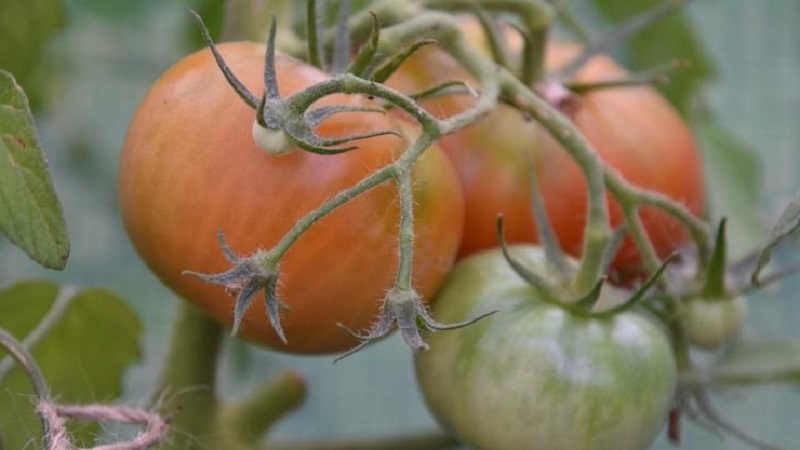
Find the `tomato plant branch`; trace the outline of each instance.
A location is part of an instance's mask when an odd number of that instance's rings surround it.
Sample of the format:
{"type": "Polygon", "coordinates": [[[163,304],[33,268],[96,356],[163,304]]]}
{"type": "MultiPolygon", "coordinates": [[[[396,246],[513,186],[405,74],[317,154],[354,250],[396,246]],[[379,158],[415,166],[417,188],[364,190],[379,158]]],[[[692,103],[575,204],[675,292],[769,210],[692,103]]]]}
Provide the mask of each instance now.
{"type": "MultiPolygon", "coordinates": [[[[413,348],[425,348],[424,342],[419,338],[416,323],[417,317],[423,318],[427,329],[439,329],[443,326],[431,319],[410,286],[413,245],[413,213],[408,205],[413,203],[413,191],[403,177],[409,175],[414,163],[430,142],[445,134],[451,133],[479,120],[495,106],[499,97],[540,122],[567,150],[583,171],[587,181],[589,200],[582,258],[571,284],[572,293],[584,294],[595,289],[602,274],[605,255],[613,237],[605,194],[606,184],[616,185],[613,177],[608,177],[604,166],[596,152],[570,121],[507,70],[497,65],[469,45],[457,19],[448,14],[430,11],[383,30],[378,46],[381,54],[393,54],[406,43],[433,36],[475,79],[482,90],[474,107],[446,119],[437,120],[410,98],[378,83],[349,74],[343,74],[312,86],[285,99],[272,95],[258,105],[258,117],[264,116],[260,123],[278,132],[282,129],[299,145],[310,151],[325,151],[324,145],[337,145],[347,141],[318,139],[309,124],[306,111],[320,98],[337,93],[367,95],[383,99],[404,110],[421,124],[424,133],[401,158],[333,197],[298,221],[273,249],[255,254],[241,264],[253,261],[269,276],[255,275],[266,280],[268,310],[274,328],[281,334],[274,292],[277,276],[278,262],[299,237],[320,219],[338,207],[390,178],[397,179],[402,208],[399,242],[401,256],[398,266],[396,285],[387,297],[378,325],[365,335],[352,334],[364,344],[390,331],[396,319],[407,341],[413,348]]],[[[242,316],[258,286],[247,283],[247,299],[237,299],[237,317],[242,316]]],[[[489,6],[508,8],[521,3],[511,0],[486,1],[489,6]]],[[[465,6],[458,0],[430,0],[429,4],[465,6]]],[[[265,76],[265,90],[275,92],[274,76],[265,76]]],[[[636,229],[635,207],[627,212],[636,229]]],[[[266,75],[270,75],[270,57],[274,50],[268,50],[266,75]]],[[[355,147],[331,150],[331,152],[348,151],[355,147]]],[[[370,25],[374,28],[374,17],[368,14],[370,25]]],[[[657,258],[650,258],[650,264],[656,266],[657,258]]],[[[227,66],[217,60],[224,72],[227,66]]],[[[270,48],[274,49],[274,40],[270,39],[270,48]]],[[[231,73],[228,80],[237,81],[231,73]]],[[[647,197],[649,202],[661,200],[647,197]]]]}
{"type": "MultiPolygon", "coordinates": [[[[29,349],[33,348],[59,321],[69,306],[75,298],[78,291],[76,287],[70,286],[64,286],[60,290],[50,308],[44,317],[28,335],[23,339],[22,344],[24,348],[29,349]]],[[[10,357],[0,360],[0,383],[3,380],[13,366],[13,361],[10,357]]]]}
{"type": "Polygon", "coordinates": [[[172,427],[182,433],[172,433],[172,444],[177,448],[194,440],[196,435],[205,432],[211,428],[219,404],[215,395],[217,362],[222,336],[222,328],[217,322],[184,301],[180,300],[161,374],[149,401],[152,407],[165,408],[177,408],[172,419],[172,427]]]}
{"type": "Polygon", "coordinates": [[[472,12],[476,6],[484,10],[494,12],[511,13],[520,17],[523,21],[526,27],[531,31],[547,28],[549,27],[554,17],[554,11],[551,5],[545,1],[537,0],[421,0],[421,4],[429,9],[454,12],[472,12]]]}
{"type": "MultiPolygon", "coordinates": [[[[458,28],[458,22],[451,17],[429,12],[385,29],[381,40],[382,48],[397,48],[399,43],[425,36],[433,36],[474,76],[479,79],[479,84],[484,90],[499,83],[512,101],[508,102],[533,116],[567,149],[581,166],[588,180],[590,195],[590,206],[584,243],[585,247],[584,256],[575,284],[576,290],[592,286],[601,271],[600,256],[608,245],[610,230],[607,225],[594,226],[604,222],[608,214],[600,194],[606,187],[617,197],[625,195],[635,198],[635,203],[652,205],[665,211],[680,221],[690,232],[702,255],[706,250],[708,231],[704,223],[689,212],[685,207],[670,200],[662,195],[634,187],[608,171],[599,160],[594,151],[581,152],[580,148],[589,148],[588,144],[568,121],[512,76],[503,70],[494,73],[495,64],[462,43],[464,39],[458,28]],[[605,187],[600,187],[597,166],[602,167],[605,187]],[[591,162],[582,157],[580,153],[590,154],[591,162]]],[[[633,21],[626,28],[626,34],[639,30],[644,22],[656,20],[677,9],[683,1],[669,1],[633,21]]],[[[461,9],[474,7],[474,3],[461,0],[429,0],[421,3],[429,8],[461,9]]],[[[520,2],[513,0],[488,0],[479,2],[481,7],[507,11],[525,3],[531,9],[531,2],[520,2]]],[[[532,9],[515,11],[530,19],[530,26],[541,26],[548,23],[542,9],[534,5],[532,9]]],[[[661,265],[657,258],[649,258],[651,270],[655,270],[661,265]]],[[[644,239],[639,239],[646,253],[648,245],[644,239]]],[[[607,36],[602,42],[609,42],[614,40],[607,36]]],[[[445,129],[442,134],[450,132],[445,129]]]]}
{"type": "Polygon", "coordinates": [[[300,219],[295,224],[281,239],[272,249],[265,253],[263,260],[272,264],[280,260],[289,250],[294,243],[310,228],[318,221],[332,212],[340,206],[348,202],[374,187],[390,179],[394,176],[391,169],[382,169],[363,179],[355,185],[337,194],[325,202],[316,209],[300,219]]]}
{"type": "Polygon", "coordinates": [[[630,36],[652,25],[656,22],[673,13],[681,9],[689,0],[665,0],[651,9],[647,10],[616,27],[608,33],[590,41],[589,44],[581,54],[564,66],[557,70],[553,76],[557,78],[566,78],[597,54],[606,52],[615,45],[621,42],[630,36]]]}
{"type": "Polygon", "coordinates": [[[0,327],[0,347],[5,348],[16,361],[22,366],[32,383],[36,400],[36,411],[42,422],[44,449],[49,450],[71,450],[76,448],[71,442],[66,426],[66,419],[73,419],[106,422],[113,421],[123,423],[144,425],[145,429],[130,441],[113,443],[90,448],[85,450],[142,450],[152,447],[163,440],[167,431],[167,420],[157,413],[129,407],[98,405],[57,405],[52,403],[49,388],[38,365],[26,348],[7,331],[0,327]]]}
{"type": "Polygon", "coordinates": [[[339,441],[283,443],[269,445],[267,450],[442,450],[459,448],[460,444],[451,436],[439,431],[433,431],[414,435],[385,437],[381,438],[345,440],[339,441]]]}
{"type": "MultiPolygon", "coordinates": [[[[289,136],[292,142],[306,151],[324,154],[331,154],[354,150],[358,147],[330,148],[355,140],[390,134],[400,135],[391,129],[334,139],[327,139],[317,136],[314,128],[327,117],[338,112],[353,111],[376,112],[368,108],[340,108],[308,110],[318,100],[331,94],[360,94],[383,99],[404,110],[420,123],[423,133],[397,161],[382,168],[350,188],[340,192],[296,222],[290,231],[270,251],[259,251],[246,258],[239,258],[227,246],[221,233],[219,239],[223,252],[235,268],[220,274],[188,273],[214,284],[219,284],[239,291],[234,312],[234,333],[238,330],[241,320],[257,292],[264,288],[269,321],[281,340],[286,341],[280,322],[279,311],[281,303],[276,294],[280,260],[302,234],[320,219],[338,207],[390,178],[399,180],[404,205],[403,220],[406,225],[401,231],[405,236],[400,236],[401,255],[396,286],[386,297],[380,318],[375,327],[366,335],[360,335],[346,329],[355,338],[363,342],[355,350],[391,331],[396,321],[406,341],[415,349],[427,347],[419,334],[417,318],[421,319],[424,327],[430,330],[446,329],[452,326],[440,324],[430,317],[422,300],[411,287],[411,270],[412,252],[408,251],[408,241],[413,246],[413,216],[409,205],[413,205],[413,189],[403,189],[403,176],[409,177],[415,162],[436,138],[467,126],[489,112],[496,104],[500,87],[488,81],[475,106],[446,120],[439,121],[410,98],[379,83],[345,73],[311,86],[284,99],[280,97],[277,90],[274,61],[275,24],[274,20],[269,34],[264,73],[265,95],[256,105],[256,122],[262,137],[289,136]]],[[[229,83],[249,106],[253,107],[255,96],[241,84],[217,51],[201,21],[198,17],[205,38],[214,54],[217,63],[229,83]]]]}
{"type": "Polygon", "coordinates": [[[621,205],[624,217],[629,231],[641,253],[645,265],[650,273],[654,273],[662,262],[650,238],[646,232],[639,213],[639,207],[635,204],[628,203],[621,205]]]}
{"type": "MultiPolygon", "coordinates": [[[[50,392],[40,368],[32,356],[26,349],[24,345],[18,341],[8,332],[0,327],[0,346],[6,350],[14,360],[16,360],[25,371],[33,386],[35,395],[39,403],[50,401],[50,392]]],[[[41,421],[43,427],[45,448],[51,449],[53,444],[52,437],[54,431],[51,423],[44,415],[40,414],[41,421]]]]}
{"type": "Polygon", "coordinates": [[[246,398],[239,402],[225,406],[221,412],[219,421],[221,429],[229,431],[240,440],[249,444],[256,448],[272,425],[288,413],[301,405],[305,398],[306,390],[304,379],[293,371],[286,371],[269,379],[254,391],[247,394],[246,398]]]}
{"type": "Polygon", "coordinates": [[[636,204],[640,206],[648,205],[662,210],[680,222],[690,233],[698,250],[701,260],[705,259],[708,251],[710,236],[710,230],[706,222],[692,214],[685,205],[676,202],[662,194],[637,187],[631,184],[609,169],[605,170],[605,182],[608,189],[621,204],[636,204]]]}
{"type": "Polygon", "coordinates": [[[300,405],[305,397],[305,384],[299,376],[290,372],[280,374],[268,380],[239,403],[225,404],[218,398],[216,390],[216,370],[223,332],[222,327],[215,321],[188,303],[181,301],[178,308],[163,371],[150,400],[153,407],[170,410],[172,414],[169,447],[174,449],[193,447],[200,441],[210,448],[223,448],[235,450],[254,450],[272,424],[300,405]]]}
{"type": "Polygon", "coordinates": [[[397,289],[409,291],[413,289],[412,278],[413,262],[414,240],[414,196],[413,192],[411,167],[403,167],[398,173],[396,180],[400,205],[400,223],[398,236],[399,246],[399,260],[395,286],[397,289]]]}
{"type": "Polygon", "coordinates": [[[516,94],[512,98],[516,97],[511,103],[520,110],[529,114],[543,125],[551,134],[572,156],[583,171],[587,181],[588,197],[587,225],[584,234],[584,247],[580,264],[573,283],[574,292],[588,292],[601,276],[604,254],[613,236],[609,221],[609,212],[605,197],[604,167],[599,157],[588,142],[571,122],[545,101],[512,77],[506,82],[513,88],[511,94],[516,94]]]}
{"type": "MultiPolygon", "coordinates": [[[[347,23],[347,27],[350,33],[350,37],[353,42],[358,44],[366,41],[372,31],[374,20],[373,16],[378,18],[381,24],[385,26],[392,25],[423,13],[424,9],[418,1],[379,0],[369,5],[368,9],[360,10],[351,16],[347,23]]],[[[304,43],[299,38],[280,40],[280,48],[287,53],[302,58],[308,57],[309,50],[308,46],[309,38],[304,43]]],[[[315,30],[316,38],[319,42],[320,49],[316,50],[319,54],[332,49],[335,44],[337,32],[335,28],[330,28],[325,30],[315,30]]],[[[307,32],[311,31],[310,27],[307,32]]]]}
{"type": "MultiPolygon", "coordinates": [[[[612,235],[609,223],[609,213],[605,198],[604,166],[596,152],[573,124],[556,109],[517,79],[513,74],[488,59],[468,44],[456,18],[444,13],[430,12],[385,29],[382,35],[384,44],[389,45],[407,41],[412,38],[433,37],[476,79],[482,90],[478,105],[473,112],[472,120],[477,120],[482,112],[481,103],[494,108],[497,97],[492,96],[500,90],[511,104],[538,121],[564,146],[584,172],[589,190],[589,204],[583,256],[573,284],[574,291],[582,293],[592,289],[601,275],[603,255],[612,235]]],[[[470,117],[462,113],[444,121],[442,130],[445,134],[464,127],[462,121],[470,117]]]]}

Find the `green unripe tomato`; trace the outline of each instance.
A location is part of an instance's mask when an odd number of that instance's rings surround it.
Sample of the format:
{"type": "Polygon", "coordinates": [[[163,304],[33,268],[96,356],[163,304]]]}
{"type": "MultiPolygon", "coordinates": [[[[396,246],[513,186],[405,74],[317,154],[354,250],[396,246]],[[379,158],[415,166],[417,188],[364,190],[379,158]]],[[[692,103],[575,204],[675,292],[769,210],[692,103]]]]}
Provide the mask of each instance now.
{"type": "Polygon", "coordinates": [[[738,296],[731,298],[708,299],[700,298],[690,300],[685,304],[684,323],[688,337],[691,343],[701,348],[710,350],[719,349],[724,343],[733,338],[740,332],[745,320],[747,308],[745,297],[738,296]]]}
{"type": "MultiPolygon", "coordinates": [[[[449,274],[441,291],[433,303],[433,315],[443,323],[456,323],[495,309],[497,313],[465,328],[431,334],[427,339],[431,350],[415,355],[416,374],[427,404],[444,428],[474,450],[642,450],[648,447],[662,428],[672,403],[676,381],[676,364],[670,341],[662,329],[648,317],[635,312],[625,312],[612,317],[597,318],[575,315],[558,306],[542,302],[535,291],[511,269],[500,251],[495,248],[466,258],[449,274]]],[[[543,250],[533,246],[513,246],[510,251],[529,268],[542,276],[548,276],[543,250]]],[[[627,292],[605,285],[603,295],[616,297],[627,292]]]]}

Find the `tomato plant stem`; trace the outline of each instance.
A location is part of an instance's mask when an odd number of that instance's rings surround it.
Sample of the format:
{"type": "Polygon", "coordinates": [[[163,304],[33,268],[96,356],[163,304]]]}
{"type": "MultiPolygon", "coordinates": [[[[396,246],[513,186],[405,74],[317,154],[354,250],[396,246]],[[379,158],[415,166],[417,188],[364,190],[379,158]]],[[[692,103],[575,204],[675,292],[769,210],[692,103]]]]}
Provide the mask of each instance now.
{"type": "Polygon", "coordinates": [[[297,221],[296,223],[283,237],[267,254],[268,262],[271,264],[281,259],[302,234],[306,232],[312,225],[330,213],[338,207],[346,203],[374,187],[388,180],[394,176],[392,166],[388,166],[380,170],[365,178],[355,185],[337,194],[325,202],[318,208],[297,221]]]}
{"type": "Polygon", "coordinates": [[[699,253],[701,260],[705,260],[707,254],[710,235],[710,231],[706,222],[692,214],[685,205],[676,202],[662,194],[637,187],[631,184],[607,168],[604,175],[605,182],[608,189],[621,205],[629,204],[642,206],[647,205],[660,209],[679,221],[690,233],[699,253]]]}
{"type": "MultiPolygon", "coordinates": [[[[29,352],[25,348],[23,344],[16,340],[17,339],[4,329],[0,328],[0,347],[4,348],[20,365],[25,371],[33,386],[35,394],[37,398],[37,402],[49,402],[50,398],[50,392],[40,368],[29,352]]],[[[40,413],[41,420],[43,428],[45,448],[51,449],[52,443],[52,434],[51,423],[40,413]]]]}
{"type": "Polygon", "coordinates": [[[651,240],[645,231],[639,213],[639,207],[633,203],[622,205],[623,212],[627,226],[629,227],[629,231],[637,245],[647,268],[650,273],[655,272],[661,264],[660,259],[651,240]]]}
{"type": "MultiPolygon", "coordinates": [[[[76,287],[70,286],[64,286],[60,290],[47,313],[31,332],[23,339],[22,344],[24,348],[29,349],[33,348],[59,321],[71,303],[75,298],[78,291],[76,287]]],[[[0,360],[0,384],[13,366],[13,360],[7,358],[0,360]]]]}
{"type": "MultiPolygon", "coordinates": [[[[315,84],[284,99],[276,98],[270,110],[283,111],[275,125],[291,133],[298,146],[310,151],[348,151],[352,149],[323,148],[342,143],[326,144],[315,135],[312,124],[306,123],[309,110],[317,100],[332,94],[359,94],[382,99],[405,111],[422,126],[422,134],[399,159],[363,179],[351,187],[336,194],[297,222],[271,250],[252,256],[256,263],[270,273],[299,237],[324,216],[370,189],[390,179],[396,179],[401,212],[398,242],[400,256],[395,283],[396,292],[413,293],[412,282],[414,230],[412,170],[414,163],[430,144],[441,136],[452,133],[478,121],[495,107],[500,98],[539,122],[567,151],[582,170],[587,184],[588,202],[581,260],[563,295],[582,296],[593,291],[601,278],[609,247],[614,243],[605,189],[621,200],[633,233],[651,270],[658,272],[660,261],[638,218],[638,208],[645,203],[665,210],[689,228],[701,252],[705,251],[707,235],[704,225],[683,207],[662,196],[633,187],[605,167],[596,151],[571,121],[507,69],[496,64],[470,45],[457,17],[434,10],[475,10],[475,2],[464,0],[420,0],[416,7],[403,7],[377,2],[373,11],[384,10],[394,19],[404,21],[382,29],[375,55],[395,55],[410,43],[433,38],[472,75],[481,90],[474,106],[447,118],[439,120],[419,105],[415,100],[377,82],[346,73],[315,84]],[[432,8],[422,14],[417,14],[422,7],[432,8]]],[[[508,12],[518,15],[527,27],[525,33],[534,33],[539,42],[546,40],[546,31],[554,14],[552,6],[544,2],[515,0],[481,0],[478,6],[481,11],[508,12]]],[[[375,16],[364,11],[347,22],[351,36],[374,32],[375,16]]],[[[336,37],[336,30],[325,30],[323,40],[326,49],[336,37]]],[[[364,342],[384,334],[374,332],[358,338],[364,342]]],[[[382,316],[382,331],[389,330],[391,323],[382,316]]],[[[269,78],[265,81],[267,91],[276,88],[269,78]]],[[[421,311],[417,308],[404,309],[406,311],[421,311]]]]}
{"type": "Polygon", "coordinates": [[[250,443],[255,448],[263,440],[263,436],[274,423],[288,413],[301,405],[306,393],[305,382],[297,373],[286,371],[271,378],[246,396],[241,402],[226,406],[221,415],[220,421],[223,429],[232,432],[238,439],[250,443]]]}
{"type": "MultiPolygon", "coordinates": [[[[477,81],[482,90],[479,106],[475,109],[441,121],[439,129],[441,134],[447,134],[479,119],[485,106],[494,104],[497,100],[496,91],[501,90],[507,101],[542,124],[569,152],[584,172],[589,190],[589,204],[582,262],[573,283],[573,291],[586,292],[594,285],[602,270],[602,257],[611,239],[608,208],[605,199],[605,188],[635,210],[636,206],[648,205],[661,209],[677,219],[688,229],[702,256],[706,252],[708,233],[705,223],[691,214],[685,206],[674,202],[662,195],[632,186],[604,167],[596,153],[571,122],[506,70],[498,66],[468,45],[455,18],[429,10],[424,14],[405,17],[403,22],[384,29],[379,44],[383,53],[391,54],[407,42],[429,37],[436,39],[477,81]]],[[[523,2],[516,0],[481,0],[478,5],[486,10],[512,12],[522,17],[530,32],[546,28],[553,15],[552,8],[539,2],[523,2]]],[[[444,10],[472,10],[476,4],[465,0],[424,0],[420,4],[425,7],[444,10]]],[[[682,2],[669,2],[633,22],[628,28],[627,33],[638,30],[645,19],[652,21],[677,9],[682,2]]],[[[638,239],[644,253],[651,253],[648,264],[653,271],[660,265],[645,234],[638,239]]],[[[385,5],[386,12],[392,10],[392,17],[399,20],[411,11],[385,5]]],[[[370,17],[363,13],[363,18],[350,22],[367,32],[370,25],[370,17]]],[[[601,47],[614,40],[607,36],[593,47],[601,47]]],[[[429,117],[414,115],[425,126],[429,121],[429,117]]]]}
{"type": "Polygon", "coordinates": [[[589,203],[587,225],[585,233],[583,257],[572,286],[574,291],[580,293],[588,292],[596,283],[601,274],[603,255],[612,235],[609,223],[608,207],[606,203],[603,165],[598,155],[573,124],[559,112],[517,79],[513,74],[491,62],[468,44],[457,21],[450,15],[431,12],[387,29],[383,35],[387,42],[404,42],[411,37],[432,36],[477,80],[482,89],[480,98],[475,110],[470,110],[443,121],[442,132],[447,133],[455,131],[466,125],[463,121],[468,119],[474,121],[480,118],[484,107],[493,107],[497,100],[496,94],[502,90],[512,104],[538,121],[569,151],[586,176],[589,193],[589,203]]]}
{"type": "Polygon", "coordinates": [[[398,171],[397,182],[397,186],[400,203],[400,222],[398,238],[400,254],[395,286],[399,289],[404,290],[413,290],[412,279],[414,240],[414,221],[413,192],[411,168],[409,167],[398,171]]]}
{"type": "Polygon", "coordinates": [[[161,407],[164,402],[168,408],[172,403],[180,405],[180,410],[176,412],[172,420],[172,428],[183,432],[171,433],[171,446],[182,449],[181,445],[188,446],[196,441],[198,435],[204,434],[211,428],[218,406],[215,390],[216,382],[216,368],[222,335],[222,327],[211,318],[182,300],[178,305],[168,349],[160,377],[150,399],[150,407],[161,407]]]}
{"type": "Polygon", "coordinates": [[[318,33],[323,25],[320,20],[322,16],[317,10],[318,2],[315,0],[306,0],[306,21],[307,59],[309,63],[319,68],[323,68],[323,51],[321,47],[321,41],[318,33]]]}
{"type": "Polygon", "coordinates": [[[286,372],[268,380],[239,403],[228,405],[221,403],[216,393],[216,374],[223,333],[222,327],[213,319],[186,302],[180,302],[174,324],[163,371],[150,400],[151,407],[170,408],[179,407],[173,414],[171,422],[170,448],[194,448],[199,441],[211,448],[246,449],[256,449],[264,434],[274,422],[301,404],[305,395],[305,385],[302,379],[294,373],[286,372]]]}
{"type": "Polygon", "coordinates": [[[554,76],[558,78],[565,78],[589,61],[595,55],[606,52],[614,46],[665,17],[681,9],[690,0],[665,0],[665,1],[616,27],[604,35],[592,40],[583,52],[576,58],[558,70],[554,76]]]}
{"type": "Polygon", "coordinates": [[[551,134],[572,156],[583,171],[587,181],[588,197],[587,223],[584,235],[583,251],[580,265],[572,284],[574,292],[579,293],[587,292],[594,286],[601,275],[603,256],[612,237],[612,231],[609,224],[609,213],[605,195],[605,182],[603,178],[604,169],[603,164],[596,152],[571,122],[546,102],[512,77],[507,77],[506,83],[512,88],[514,106],[529,114],[543,125],[551,134]]]}

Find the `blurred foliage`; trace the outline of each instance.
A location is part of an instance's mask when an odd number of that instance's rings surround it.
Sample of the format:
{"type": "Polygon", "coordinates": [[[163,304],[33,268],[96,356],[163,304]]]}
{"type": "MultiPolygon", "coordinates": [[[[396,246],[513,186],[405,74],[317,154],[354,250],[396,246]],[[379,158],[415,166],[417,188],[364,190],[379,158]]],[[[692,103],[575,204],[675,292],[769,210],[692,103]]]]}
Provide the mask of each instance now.
{"type": "MultiPolygon", "coordinates": [[[[644,70],[662,65],[667,61],[682,60],[689,62],[688,66],[671,72],[669,83],[656,85],[693,127],[704,157],[710,218],[715,221],[722,217],[729,218],[729,234],[733,255],[740,254],[759,246],[763,233],[763,225],[756,205],[761,195],[762,179],[760,160],[756,152],[730,129],[721,124],[715,114],[708,110],[705,100],[705,90],[715,76],[715,63],[705,47],[689,15],[680,11],[669,15],[631,37],[623,45],[627,65],[634,70],[644,70]]],[[[612,0],[591,0],[597,11],[612,24],[620,24],[634,16],[671,0],[641,0],[637,2],[612,0]]]]}
{"type": "Polygon", "coordinates": [[[69,238],[61,205],[56,194],[26,96],[11,74],[0,69],[0,231],[38,263],[47,268],[64,269],[69,253],[69,238]]]}
{"type": "MultiPolygon", "coordinates": [[[[670,101],[675,106],[686,116],[693,109],[695,96],[705,82],[713,76],[715,71],[714,65],[709,56],[688,15],[679,12],[669,15],[631,37],[625,44],[629,67],[634,70],[644,70],[662,65],[670,60],[685,60],[689,62],[688,67],[677,70],[670,74],[670,83],[659,87],[670,101]]],[[[631,1],[609,0],[593,0],[594,5],[602,16],[613,24],[618,24],[638,14],[653,8],[667,0],[647,0],[631,1]]]]}
{"type": "MultiPolygon", "coordinates": [[[[224,0],[189,0],[189,8],[195,11],[201,16],[213,39],[216,41],[220,40],[223,26],[224,8],[224,0]]],[[[187,47],[192,50],[196,50],[205,47],[205,45],[197,23],[187,14],[183,24],[185,28],[184,34],[187,47]]]]}
{"type": "Polygon", "coordinates": [[[710,115],[693,122],[695,134],[704,155],[707,188],[712,216],[716,219],[727,216],[729,227],[729,243],[734,255],[749,252],[760,246],[763,239],[763,223],[758,209],[752,206],[758,204],[763,178],[760,160],[756,152],[738,136],[710,115]]]}
{"type": "MultiPolygon", "coordinates": [[[[61,404],[108,402],[122,395],[122,381],[125,371],[141,357],[139,344],[141,326],[137,317],[122,300],[106,290],[90,288],[69,292],[53,283],[42,281],[29,281],[19,283],[0,292],[0,326],[20,340],[29,335],[50,311],[65,308],[53,325],[31,350],[48,383],[55,401],[61,404]],[[54,308],[57,296],[62,296],[58,306],[54,308]]],[[[0,363],[0,427],[0,450],[22,449],[41,438],[41,424],[34,412],[33,391],[26,374],[19,366],[11,365],[9,373],[2,373],[4,363],[0,363]]],[[[74,435],[73,442],[85,445],[93,443],[99,430],[97,424],[81,422],[69,422],[70,430],[74,435]]]]}
{"type": "Polygon", "coordinates": [[[752,277],[754,282],[757,282],[760,274],[770,261],[773,250],[790,237],[797,235],[800,228],[800,194],[787,206],[769,233],[768,241],[762,247],[757,263],[757,265],[752,277]]]}
{"type": "Polygon", "coordinates": [[[25,89],[34,108],[38,108],[43,102],[42,85],[49,80],[41,73],[36,70],[41,58],[41,52],[49,38],[65,25],[65,8],[62,0],[0,0],[0,68],[10,71],[25,89]]]}
{"type": "Polygon", "coordinates": [[[151,6],[160,0],[69,0],[86,11],[104,16],[109,19],[116,20],[126,20],[146,14],[151,6]]]}
{"type": "Polygon", "coordinates": [[[800,382],[800,341],[784,340],[780,341],[745,341],[739,342],[726,351],[712,370],[711,378],[721,383],[738,384],[788,381],[793,382],[800,382]]]}

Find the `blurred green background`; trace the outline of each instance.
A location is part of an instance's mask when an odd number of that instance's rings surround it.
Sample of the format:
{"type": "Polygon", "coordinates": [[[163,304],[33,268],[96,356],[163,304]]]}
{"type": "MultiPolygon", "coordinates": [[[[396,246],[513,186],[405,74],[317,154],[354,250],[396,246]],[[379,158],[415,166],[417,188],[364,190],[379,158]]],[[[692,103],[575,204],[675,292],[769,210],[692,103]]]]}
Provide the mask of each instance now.
{"type": "MultiPolygon", "coordinates": [[[[160,73],[197,45],[186,36],[193,31],[186,11],[189,1],[66,0],[62,10],[55,0],[0,0],[0,28],[15,26],[11,8],[38,8],[41,12],[27,30],[56,28],[51,32],[18,41],[12,36],[0,42],[0,61],[14,61],[36,103],[36,119],[68,221],[73,249],[67,269],[62,273],[44,272],[4,240],[0,240],[0,287],[23,278],[45,277],[66,283],[109,287],[128,299],[145,323],[144,362],[126,378],[126,402],[139,405],[156,377],[176,300],[143,266],[128,243],[117,212],[116,175],[119,151],[128,121],[147,88],[160,73]],[[42,44],[43,51],[25,47],[33,42],[42,44]]],[[[755,203],[738,195],[717,208],[734,217],[754,211],[769,224],[800,188],[800,4],[797,0],[697,0],[686,9],[716,67],[715,79],[706,86],[706,101],[744,145],[756,151],[761,165],[744,164],[745,174],[764,173],[755,203]]],[[[224,388],[230,396],[240,395],[265,376],[290,366],[306,374],[311,390],[306,406],[280,424],[273,437],[333,438],[347,436],[372,436],[430,429],[435,426],[415,388],[410,354],[396,336],[333,366],[331,358],[290,357],[266,352],[229,340],[221,370],[224,388]]],[[[800,388],[785,385],[724,391],[719,405],[732,421],[786,449],[799,448],[800,388]]],[[[800,338],[799,276],[753,297],[746,334],[773,337],[787,336],[800,338]]],[[[732,439],[723,439],[687,424],[684,449],[747,449],[732,439]]],[[[742,181],[735,178],[711,184],[721,199],[742,181]]],[[[738,231],[741,241],[733,243],[740,250],[751,244],[753,223],[738,231]]],[[[710,169],[718,169],[731,162],[718,148],[709,158],[710,169]]],[[[574,6],[599,25],[600,15],[578,0],[574,6]]],[[[660,440],[654,448],[671,448],[660,440]]]]}

